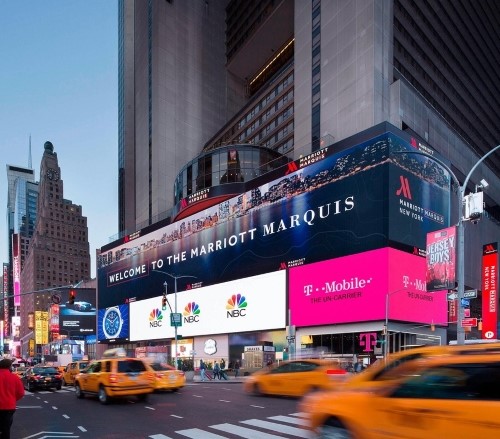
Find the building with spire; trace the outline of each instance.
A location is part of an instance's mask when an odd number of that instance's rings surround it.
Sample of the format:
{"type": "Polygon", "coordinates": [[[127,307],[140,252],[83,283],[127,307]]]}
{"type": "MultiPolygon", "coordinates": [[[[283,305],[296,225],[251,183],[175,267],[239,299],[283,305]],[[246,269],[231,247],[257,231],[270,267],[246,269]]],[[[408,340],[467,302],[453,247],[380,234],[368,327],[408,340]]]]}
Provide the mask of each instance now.
{"type": "MultiPolygon", "coordinates": [[[[37,217],[34,230],[21,274],[21,291],[24,293],[37,292],[33,294],[25,294],[21,303],[21,337],[26,343],[31,332],[29,314],[38,311],[47,311],[54,295],[57,291],[50,288],[72,285],[82,280],[88,280],[90,276],[90,258],[88,236],[87,218],[82,215],[82,207],[65,198],[63,192],[63,182],[56,152],[51,142],[45,142],[40,168],[40,176],[37,207],[37,217]]],[[[23,344],[23,354],[27,352],[23,344]]]]}

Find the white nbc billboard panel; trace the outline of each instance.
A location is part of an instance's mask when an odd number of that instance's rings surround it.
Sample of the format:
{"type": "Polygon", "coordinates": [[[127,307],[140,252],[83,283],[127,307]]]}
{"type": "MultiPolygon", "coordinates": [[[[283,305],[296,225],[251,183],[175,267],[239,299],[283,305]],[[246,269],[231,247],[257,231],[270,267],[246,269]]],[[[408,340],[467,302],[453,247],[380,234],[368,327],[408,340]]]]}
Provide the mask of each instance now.
{"type": "MultiPolygon", "coordinates": [[[[210,286],[181,292],[177,294],[177,311],[182,314],[182,326],[178,326],[178,334],[182,337],[223,333],[233,333],[281,328],[285,328],[286,322],[286,270],[275,272],[210,286]]],[[[162,310],[162,296],[130,303],[130,341],[172,338],[176,335],[170,321],[170,308],[162,310]]],[[[175,312],[175,294],[168,294],[168,300],[171,308],[175,312]]]]}

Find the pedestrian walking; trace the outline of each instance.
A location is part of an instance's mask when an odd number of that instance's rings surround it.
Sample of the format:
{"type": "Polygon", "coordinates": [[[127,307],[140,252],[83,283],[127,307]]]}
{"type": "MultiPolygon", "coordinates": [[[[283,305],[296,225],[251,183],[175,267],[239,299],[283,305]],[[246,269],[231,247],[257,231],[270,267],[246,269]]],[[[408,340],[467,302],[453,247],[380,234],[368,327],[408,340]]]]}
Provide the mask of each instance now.
{"type": "Polygon", "coordinates": [[[206,379],[206,366],[203,360],[201,358],[200,363],[200,371],[201,381],[205,381],[206,379]]]}
{"type": "Polygon", "coordinates": [[[218,378],[219,380],[221,379],[220,374],[221,374],[221,370],[219,365],[217,361],[215,361],[213,371],[213,379],[214,379],[218,378]]]}
{"type": "Polygon", "coordinates": [[[234,368],[235,370],[235,377],[236,379],[239,375],[239,371],[240,367],[239,360],[236,360],[234,368]]]}
{"type": "Polygon", "coordinates": [[[23,385],[17,374],[11,372],[12,360],[5,358],[0,361],[0,437],[3,439],[10,439],[10,432],[13,421],[14,414],[16,410],[16,403],[24,396],[25,392],[23,385]]]}

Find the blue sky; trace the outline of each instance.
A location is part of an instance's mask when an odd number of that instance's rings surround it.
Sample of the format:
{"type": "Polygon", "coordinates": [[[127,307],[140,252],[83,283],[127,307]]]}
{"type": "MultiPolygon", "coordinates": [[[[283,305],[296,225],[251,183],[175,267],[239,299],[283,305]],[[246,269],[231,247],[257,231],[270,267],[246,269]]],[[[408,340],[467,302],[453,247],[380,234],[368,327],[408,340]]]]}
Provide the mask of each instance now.
{"type": "Polygon", "coordinates": [[[0,0],[0,213],[0,242],[0,262],[7,261],[7,231],[6,222],[7,188],[6,164],[28,167],[29,136],[32,144],[32,165],[38,182],[43,145],[48,140],[52,142],[61,168],[61,177],[64,183],[64,197],[81,206],[88,223],[92,273],[95,277],[95,249],[109,243],[109,238],[118,232],[117,205],[117,75],[118,50],[117,45],[117,0],[0,0]]]}

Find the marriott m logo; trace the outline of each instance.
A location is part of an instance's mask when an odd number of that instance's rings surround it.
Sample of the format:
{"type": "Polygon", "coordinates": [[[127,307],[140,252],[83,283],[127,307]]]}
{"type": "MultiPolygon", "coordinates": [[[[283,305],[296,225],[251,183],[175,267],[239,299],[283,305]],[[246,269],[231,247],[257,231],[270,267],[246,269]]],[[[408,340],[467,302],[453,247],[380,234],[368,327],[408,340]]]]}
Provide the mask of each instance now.
{"type": "Polygon", "coordinates": [[[285,175],[287,175],[294,172],[298,170],[298,168],[294,161],[287,164],[287,172],[286,170],[285,175]]]}
{"type": "Polygon", "coordinates": [[[400,178],[401,187],[396,191],[396,195],[400,196],[401,194],[406,198],[411,200],[412,199],[409,182],[407,178],[401,175],[400,178]]]}

